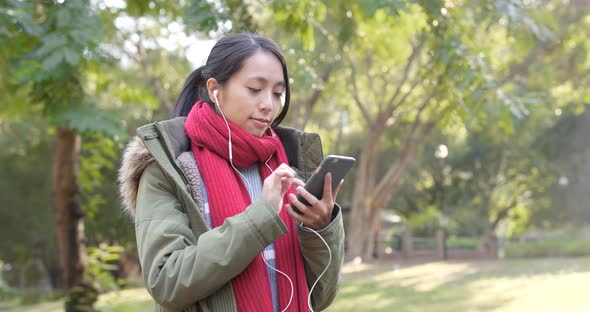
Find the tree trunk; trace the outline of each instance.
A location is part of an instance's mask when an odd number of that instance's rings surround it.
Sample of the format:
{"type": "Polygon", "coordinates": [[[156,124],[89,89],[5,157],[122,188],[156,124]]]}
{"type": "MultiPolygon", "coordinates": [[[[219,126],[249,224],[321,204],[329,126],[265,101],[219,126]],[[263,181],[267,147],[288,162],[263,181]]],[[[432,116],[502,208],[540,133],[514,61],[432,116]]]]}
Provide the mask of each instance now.
{"type": "Polygon", "coordinates": [[[366,159],[367,155],[364,151],[360,157],[358,173],[354,188],[349,229],[348,240],[348,256],[352,259],[359,257],[363,254],[363,246],[366,241],[364,237],[368,230],[368,225],[366,219],[370,211],[370,202],[365,192],[366,190],[365,183],[368,179],[368,173],[366,169],[366,159]]]}
{"type": "Polygon", "coordinates": [[[480,249],[484,254],[486,257],[495,259],[498,258],[498,243],[496,235],[492,232],[490,231],[486,231],[480,238],[480,249]]]}
{"type": "Polygon", "coordinates": [[[79,164],[81,139],[76,130],[59,127],[57,130],[53,162],[53,190],[56,226],[55,227],[58,250],[59,250],[60,267],[63,278],[63,287],[68,289],[81,284],[85,268],[83,211],[81,209],[80,189],[78,184],[79,164]]]}
{"type": "Polygon", "coordinates": [[[370,215],[368,220],[369,224],[366,240],[366,247],[363,255],[363,259],[369,260],[373,260],[378,253],[375,249],[379,247],[377,243],[380,238],[381,223],[381,209],[373,208],[370,211],[370,215]]]}
{"type": "Polygon", "coordinates": [[[44,240],[40,243],[39,247],[41,250],[41,259],[48,273],[52,288],[55,289],[64,289],[61,271],[59,261],[59,255],[54,252],[54,248],[49,247],[48,242],[44,240]]]}
{"type": "Polygon", "coordinates": [[[377,143],[380,137],[374,133],[370,133],[369,138],[360,155],[359,160],[358,171],[353,193],[353,200],[351,210],[351,220],[349,228],[348,241],[348,256],[353,259],[367,254],[368,243],[372,236],[372,191],[374,188],[376,179],[375,175],[377,167],[377,159],[378,148],[377,143]]]}
{"type": "Polygon", "coordinates": [[[367,142],[364,146],[360,156],[358,174],[354,188],[351,218],[350,227],[348,244],[349,250],[348,257],[352,259],[359,257],[369,259],[373,252],[372,248],[375,235],[379,235],[376,223],[380,222],[381,211],[394,194],[404,174],[415,154],[418,146],[422,143],[427,134],[433,129],[435,123],[427,123],[413,140],[409,140],[405,145],[400,156],[392,165],[377,184],[378,145],[385,128],[375,128],[371,130],[367,142]]]}

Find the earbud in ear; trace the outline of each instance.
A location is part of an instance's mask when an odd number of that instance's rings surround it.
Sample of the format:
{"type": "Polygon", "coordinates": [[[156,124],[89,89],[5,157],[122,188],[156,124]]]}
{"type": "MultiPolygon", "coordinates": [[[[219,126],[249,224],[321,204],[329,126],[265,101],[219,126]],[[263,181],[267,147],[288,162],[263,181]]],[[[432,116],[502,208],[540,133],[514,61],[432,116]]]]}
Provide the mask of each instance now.
{"type": "Polygon", "coordinates": [[[217,89],[213,91],[213,95],[215,102],[215,104],[219,107],[220,107],[218,97],[217,99],[218,91],[217,89]]]}

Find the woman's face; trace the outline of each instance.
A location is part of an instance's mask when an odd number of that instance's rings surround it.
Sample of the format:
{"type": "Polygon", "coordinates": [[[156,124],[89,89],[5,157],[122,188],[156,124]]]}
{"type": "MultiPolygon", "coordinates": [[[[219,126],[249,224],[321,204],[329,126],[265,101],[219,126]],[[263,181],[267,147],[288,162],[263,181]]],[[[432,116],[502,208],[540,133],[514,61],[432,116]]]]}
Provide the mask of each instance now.
{"type": "Polygon", "coordinates": [[[244,60],[241,70],[234,74],[221,89],[217,87],[219,104],[226,118],[257,137],[261,137],[281,110],[282,96],[285,90],[285,84],[282,66],[278,58],[270,52],[260,50],[251,56],[244,60]]]}

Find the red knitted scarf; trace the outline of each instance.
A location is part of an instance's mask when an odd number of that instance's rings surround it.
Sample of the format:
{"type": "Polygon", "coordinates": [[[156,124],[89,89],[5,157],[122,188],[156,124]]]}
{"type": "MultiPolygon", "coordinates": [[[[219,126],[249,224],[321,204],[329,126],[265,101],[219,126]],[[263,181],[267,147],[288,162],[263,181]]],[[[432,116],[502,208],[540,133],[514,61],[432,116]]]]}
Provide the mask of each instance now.
{"type": "MultiPolygon", "coordinates": [[[[243,212],[251,203],[251,198],[240,175],[230,166],[228,147],[228,129],[223,119],[206,102],[200,101],[194,105],[187,118],[184,127],[191,141],[193,153],[206,188],[210,210],[212,227],[220,226],[227,218],[243,212]]],[[[238,126],[228,121],[231,128],[233,163],[236,167],[246,168],[258,163],[262,180],[272,172],[264,165],[269,158],[268,165],[274,170],[282,163],[289,163],[279,137],[267,134],[260,138],[249,133],[238,126]]],[[[295,221],[282,209],[280,217],[288,229],[288,233],[275,240],[276,262],[277,269],[287,274],[294,283],[294,297],[288,311],[309,311],[307,304],[308,290],[302,255],[300,250],[295,221]]],[[[232,280],[238,311],[272,311],[272,298],[266,264],[259,253],[251,262],[248,267],[232,280]]],[[[278,281],[279,307],[282,309],[288,304],[291,288],[287,279],[278,273],[278,281]]],[[[290,202],[286,194],[284,203],[290,202]]],[[[287,194],[294,192],[293,186],[287,194]]]]}

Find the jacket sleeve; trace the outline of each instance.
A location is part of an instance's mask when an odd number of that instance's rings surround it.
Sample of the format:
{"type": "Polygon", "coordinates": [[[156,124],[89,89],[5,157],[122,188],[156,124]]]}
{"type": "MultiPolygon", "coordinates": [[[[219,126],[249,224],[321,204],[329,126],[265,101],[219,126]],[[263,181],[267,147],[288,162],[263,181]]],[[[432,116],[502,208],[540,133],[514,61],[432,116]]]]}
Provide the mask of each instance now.
{"type": "MultiPolygon", "coordinates": [[[[333,301],[338,291],[341,281],[341,271],[343,263],[344,253],[344,230],[341,209],[337,204],[333,207],[337,211],[331,223],[324,229],[317,231],[329,246],[332,258],[328,268],[326,272],[317,283],[312,293],[312,304],[315,311],[320,311],[326,309],[333,301]]],[[[305,261],[307,282],[310,289],[316,281],[320,274],[325,270],[329,260],[329,252],[324,243],[316,234],[305,228],[298,225],[298,232],[301,249],[305,261]]]]}
{"type": "Polygon", "coordinates": [[[254,202],[242,213],[227,219],[224,224],[197,237],[191,231],[188,219],[175,195],[175,191],[157,163],[152,163],[146,169],[141,178],[138,191],[136,219],[136,233],[139,257],[146,287],[156,302],[168,309],[180,310],[205,298],[227,283],[247,267],[253,258],[262,252],[264,248],[286,232],[287,228],[271,205],[262,198],[254,202]]]}

